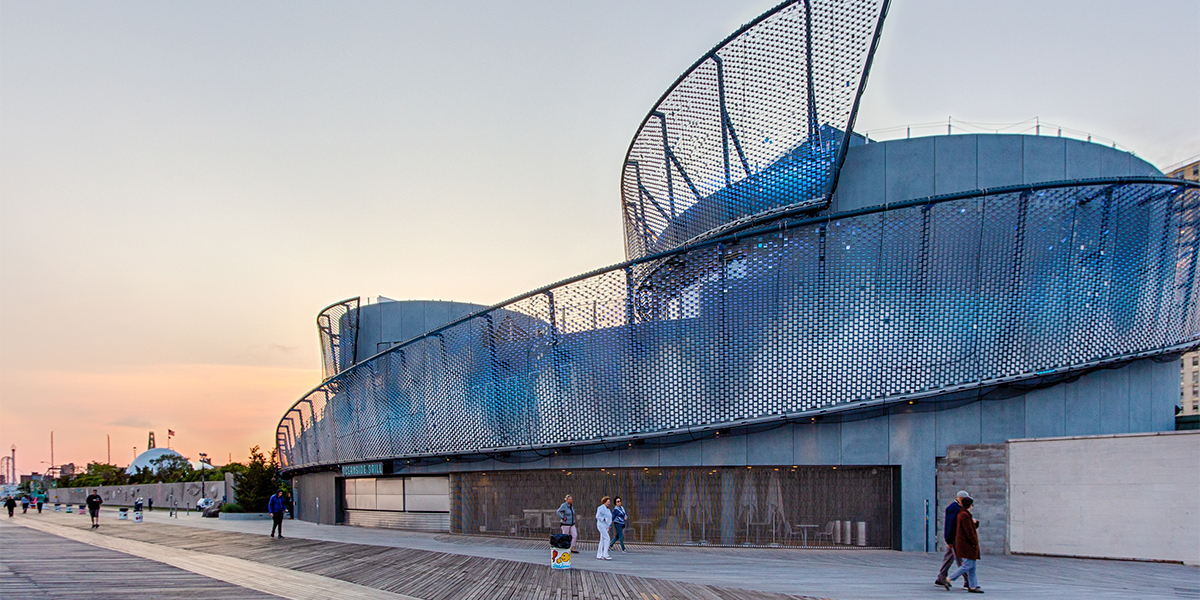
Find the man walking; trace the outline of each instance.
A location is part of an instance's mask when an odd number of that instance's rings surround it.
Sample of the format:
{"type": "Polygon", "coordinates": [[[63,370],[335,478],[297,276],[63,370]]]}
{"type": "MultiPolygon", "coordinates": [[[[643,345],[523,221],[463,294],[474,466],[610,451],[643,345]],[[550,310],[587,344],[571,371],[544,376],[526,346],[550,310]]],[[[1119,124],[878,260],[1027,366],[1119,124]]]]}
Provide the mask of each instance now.
{"type": "Polygon", "coordinates": [[[967,591],[973,593],[984,593],[978,584],[976,573],[976,563],[980,558],[980,551],[977,531],[978,523],[973,517],[971,509],[973,502],[972,498],[968,497],[961,500],[962,508],[956,519],[955,550],[956,556],[963,562],[954,572],[949,575],[949,581],[943,582],[943,587],[948,590],[952,587],[950,582],[962,575],[967,585],[967,591]]]}
{"type": "Polygon", "coordinates": [[[560,519],[561,530],[563,534],[569,534],[571,537],[571,546],[570,551],[575,554],[576,550],[576,541],[578,537],[577,527],[576,514],[573,508],[573,496],[569,494],[565,496],[563,504],[558,508],[557,512],[560,519]]]}
{"type": "Polygon", "coordinates": [[[6,497],[4,505],[7,510],[9,519],[14,516],[14,512],[16,505],[16,501],[10,496],[6,497]]]}
{"type": "Polygon", "coordinates": [[[271,537],[274,538],[278,528],[279,539],[283,539],[282,530],[282,525],[285,507],[283,496],[283,491],[279,490],[275,495],[271,497],[268,503],[268,512],[271,514],[273,522],[271,533],[271,537]]]}
{"type": "Polygon", "coordinates": [[[93,489],[91,494],[85,498],[85,502],[88,508],[92,524],[92,528],[97,528],[100,526],[98,517],[100,507],[103,502],[96,489],[93,489]]]}
{"type": "Polygon", "coordinates": [[[600,539],[597,551],[597,559],[602,560],[612,560],[609,555],[610,539],[608,530],[612,525],[612,513],[610,509],[610,498],[605,495],[597,509],[595,518],[600,539]]]}
{"type": "Polygon", "coordinates": [[[955,549],[956,518],[962,508],[961,503],[964,498],[970,498],[967,491],[958,491],[955,500],[949,504],[945,510],[944,537],[946,548],[941,568],[935,581],[935,585],[944,587],[952,565],[957,566],[961,565],[961,559],[956,556],[955,549]]]}

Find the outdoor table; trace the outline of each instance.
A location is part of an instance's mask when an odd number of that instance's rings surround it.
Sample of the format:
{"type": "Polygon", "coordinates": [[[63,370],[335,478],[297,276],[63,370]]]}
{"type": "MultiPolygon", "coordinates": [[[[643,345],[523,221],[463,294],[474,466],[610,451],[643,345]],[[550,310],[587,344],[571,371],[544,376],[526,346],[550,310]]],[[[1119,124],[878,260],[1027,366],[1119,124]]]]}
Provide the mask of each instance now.
{"type": "Polygon", "coordinates": [[[809,529],[817,530],[821,526],[814,524],[798,524],[791,526],[795,529],[800,529],[802,533],[803,542],[804,546],[808,546],[807,535],[809,529]]]}

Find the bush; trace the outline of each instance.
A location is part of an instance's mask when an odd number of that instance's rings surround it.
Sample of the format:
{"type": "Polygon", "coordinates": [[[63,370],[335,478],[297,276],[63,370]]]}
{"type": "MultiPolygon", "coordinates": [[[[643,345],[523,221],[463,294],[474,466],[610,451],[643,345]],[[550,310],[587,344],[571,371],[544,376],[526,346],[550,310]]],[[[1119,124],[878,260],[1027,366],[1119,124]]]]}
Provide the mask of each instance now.
{"type": "Polygon", "coordinates": [[[241,513],[245,512],[238,504],[234,503],[227,503],[220,507],[221,512],[228,513],[241,513]]]}

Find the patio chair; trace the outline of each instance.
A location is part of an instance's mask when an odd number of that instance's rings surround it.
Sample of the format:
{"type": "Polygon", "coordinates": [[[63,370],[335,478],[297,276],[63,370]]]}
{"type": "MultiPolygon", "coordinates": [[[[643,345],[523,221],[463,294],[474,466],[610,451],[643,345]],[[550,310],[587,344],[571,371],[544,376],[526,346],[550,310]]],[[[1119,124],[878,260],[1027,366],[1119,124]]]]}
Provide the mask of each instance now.
{"type": "Polygon", "coordinates": [[[835,523],[832,521],[828,521],[824,531],[816,531],[813,540],[818,541],[824,538],[829,540],[830,544],[832,544],[834,536],[834,531],[835,523]]]}

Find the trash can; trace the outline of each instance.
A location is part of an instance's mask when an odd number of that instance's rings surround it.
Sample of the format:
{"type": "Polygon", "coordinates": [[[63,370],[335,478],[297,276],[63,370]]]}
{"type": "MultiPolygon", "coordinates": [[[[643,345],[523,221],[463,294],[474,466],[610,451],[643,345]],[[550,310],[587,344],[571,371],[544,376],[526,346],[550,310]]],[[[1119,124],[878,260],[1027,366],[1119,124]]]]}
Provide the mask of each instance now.
{"type": "Polygon", "coordinates": [[[862,547],[866,547],[866,529],[867,525],[866,522],[860,521],[856,523],[857,527],[856,536],[856,545],[862,547]]]}
{"type": "Polygon", "coordinates": [[[86,509],[86,505],[80,504],[82,505],[78,505],[78,513],[82,515],[87,513],[86,509]]]}
{"type": "Polygon", "coordinates": [[[569,534],[550,534],[551,556],[551,565],[552,569],[571,569],[571,555],[570,550],[572,539],[569,534]]]}
{"type": "Polygon", "coordinates": [[[842,521],[840,520],[834,521],[833,542],[835,544],[842,544],[842,521]]]}
{"type": "Polygon", "coordinates": [[[138,510],[134,512],[134,522],[137,523],[142,523],[143,521],[143,515],[142,511],[138,510]]]}
{"type": "MultiPolygon", "coordinates": [[[[72,513],[73,509],[72,505],[67,504],[69,505],[66,505],[66,513],[72,513]]],[[[58,509],[56,504],[56,506],[56,512],[58,509]]]]}
{"type": "Polygon", "coordinates": [[[842,536],[842,543],[846,545],[852,545],[852,522],[848,520],[842,522],[843,529],[842,536]]]}
{"type": "Polygon", "coordinates": [[[61,508],[59,503],[55,503],[54,506],[54,512],[61,512],[61,508]]]}
{"type": "Polygon", "coordinates": [[[124,507],[119,509],[119,520],[127,520],[128,516],[128,510],[130,509],[124,507]]]}

